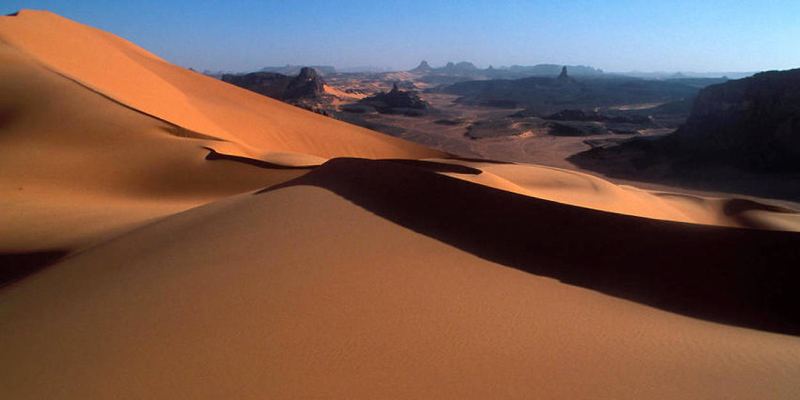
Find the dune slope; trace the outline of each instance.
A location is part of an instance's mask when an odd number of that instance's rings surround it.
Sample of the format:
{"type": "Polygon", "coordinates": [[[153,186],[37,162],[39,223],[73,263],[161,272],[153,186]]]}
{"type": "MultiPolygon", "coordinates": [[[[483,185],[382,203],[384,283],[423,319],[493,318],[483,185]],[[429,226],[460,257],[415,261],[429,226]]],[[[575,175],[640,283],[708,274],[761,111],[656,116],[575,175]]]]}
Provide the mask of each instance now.
{"type": "MultiPolygon", "coordinates": [[[[361,190],[341,188],[340,169],[357,165],[333,165],[308,178],[257,194],[246,194],[173,216],[68,259],[2,293],[3,327],[0,334],[6,369],[0,388],[14,398],[172,398],[214,398],[234,396],[244,398],[656,398],[791,398],[800,392],[800,342],[795,338],[715,324],[679,316],[509,268],[400,225],[351,202],[381,204],[387,200],[371,185],[361,190]],[[70,301],[50,302],[56,296],[70,301]]],[[[391,180],[404,172],[418,179],[433,172],[372,165],[370,175],[391,180]]],[[[569,269],[570,260],[551,259],[549,266],[569,269]]],[[[549,240],[545,234],[527,241],[549,240]]],[[[465,191],[485,189],[470,184],[465,191]]]]}
{"type": "Polygon", "coordinates": [[[308,171],[301,168],[319,164],[331,156],[390,157],[430,157],[444,154],[276,102],[170,64],[120,38],[68,20],[48,12],[24,11],[15,16],[0,17],[0,160],[1,198],[3,223],[0,227],[0,260],[19,265],[15,260],[35,260],[52,252],[69,253],[150,220],[229,195],[290,179],[308,171]],[[241,160],[276,167],[271,169],[253,168],[241,160]]]}
{"type": "Polygon", "coordinates": [[[218,198],[294,178],[304,171],[284,169],[264,170],[228,161],[206,162],[207,146],[212,146],[216,141],[125,107],[43,68],[34,60],[15,49],[0,43],[0,149],[0,214],[3,222],[0,226],[0,253],[23,253],[59,249],[69,250],[84,247],[113,231],[125,230],[142,221],[174,213],[218,198]]]}
{"type": "Polygon", "coordinates": [[[45,12],[23,11],[18,16],[0,17],[0,279],[0,394],[12,399],[159,398],[554,398],[619,399],[800,398],[800,271],[800,226],[796,210],[743,199],[712,199],[624,187],[581,173],[537,166],[461,159],[295,108],[177,67],[118,37],[45,12]]]}
{"type": "Polygon", "coordinates": [[[239,155],[263,157],[273,153],[295,153],[328,158],[338,156],[369,157],[437,157],[443,153],[308,112],[171,64],[119,37],[69,20],[51,13],[24,10],[14,17],[4,17],[0,27],[0,41],[20,50],[33,57],[43,65],[61,74],[128,106],[191,131],[199,132],[238,145],[229,147],[239,155]]]}

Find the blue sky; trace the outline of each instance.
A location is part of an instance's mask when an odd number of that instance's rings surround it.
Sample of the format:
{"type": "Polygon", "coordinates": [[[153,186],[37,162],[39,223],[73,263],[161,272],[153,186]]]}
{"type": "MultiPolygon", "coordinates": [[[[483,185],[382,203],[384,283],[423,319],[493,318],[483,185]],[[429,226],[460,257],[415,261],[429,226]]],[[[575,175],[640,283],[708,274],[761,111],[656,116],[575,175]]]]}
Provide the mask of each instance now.
{"type": "Polygon", "coordinates": [[[751,71],[800,67],[800,0],[613,1],[378,1],[235,1],[197,0],[193,1],[41,0],[2,0],[0,10],[4,15],[22,8],[47,9],[76,20],[118,34],[175,63],[198,69],[246,71],[269,65],[298,64],[325,64],[339,67],[374,66],[408,69],[425,59],[435,66],[450,61],[470,60],[480,66],[545,63],[590,65],[610,71],[751,71]]]}

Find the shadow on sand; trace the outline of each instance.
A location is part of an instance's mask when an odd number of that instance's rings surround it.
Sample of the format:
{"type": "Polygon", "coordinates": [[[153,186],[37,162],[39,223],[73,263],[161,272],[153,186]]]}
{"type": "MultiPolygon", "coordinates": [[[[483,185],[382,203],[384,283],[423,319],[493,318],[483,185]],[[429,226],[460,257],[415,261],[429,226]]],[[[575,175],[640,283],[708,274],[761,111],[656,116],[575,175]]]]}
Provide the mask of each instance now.
{"type": "Polygon", "coordinates": [[[22,253],[4,253],[0,254],[0,288],[13,283],[27,276],[39,271],[52,264],[64,257],[69,252],[58,250],[48,251],[22,253]]]}
{"type": "Polygon", "coordinates": [[[312,185],[327,189],[388,220],[491,261],[521,270],[685,315],[735,325],[789,334],[800,334],[800,233],[717,227],[664,221],[598,211],[529,197],[474,184],[432,172],[424,166],[385,160],[380,161],[342,158],[332,160],[303,177],[258,193],[296,185],[312,185]]]}

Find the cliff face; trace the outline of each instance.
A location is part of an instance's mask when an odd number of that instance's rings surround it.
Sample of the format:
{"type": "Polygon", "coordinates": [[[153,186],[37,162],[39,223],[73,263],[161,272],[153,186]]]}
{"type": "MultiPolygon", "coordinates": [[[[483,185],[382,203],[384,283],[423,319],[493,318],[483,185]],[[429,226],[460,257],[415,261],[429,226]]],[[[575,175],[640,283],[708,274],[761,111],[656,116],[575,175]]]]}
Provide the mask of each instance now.
{"type": "Polygon", "coordinates": [[[775,71],[760,73],[752,77],[707,87],[698,94],[690,116],[685,124],[674,134],[674,139],[681,151],[691,151],[694,157],[731,162],[749,168],[771,170],[800,170],[800,69],[784,71],[775,71]]]}

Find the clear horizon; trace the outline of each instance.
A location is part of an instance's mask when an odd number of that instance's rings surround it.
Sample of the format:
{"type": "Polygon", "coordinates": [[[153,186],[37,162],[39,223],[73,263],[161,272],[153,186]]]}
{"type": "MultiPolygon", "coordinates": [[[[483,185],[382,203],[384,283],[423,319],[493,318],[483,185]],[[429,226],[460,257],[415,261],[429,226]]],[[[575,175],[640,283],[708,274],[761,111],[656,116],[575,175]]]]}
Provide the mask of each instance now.
{"type": "Polygon", "coordinates": [[[54,0],[9,0],[0,9],[4,15],[22,9],[45,9],[123,37],[174,63],[200,70],[250,71],[266,66],[297,65],[331,65],[340,69],[372,67],[402,70],[412,68],[424,59],[433,66],[462,61],[474,62],[478,67],[541,64],[587,65],[609,72],[749,72],[800,67],[800,55],[794,42],[800,35],[800,24],[796,24],[800,1],[709,1],[700,3],[688,1],[656,2],[635,1],[509,2],[395,1],[343,3],[310,1],[302,3],[259,1],[218,2],[158,1],[119,2],[54,0]]]}

